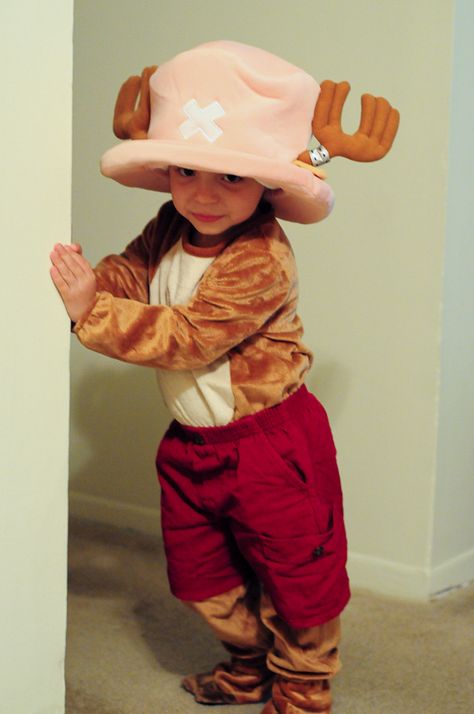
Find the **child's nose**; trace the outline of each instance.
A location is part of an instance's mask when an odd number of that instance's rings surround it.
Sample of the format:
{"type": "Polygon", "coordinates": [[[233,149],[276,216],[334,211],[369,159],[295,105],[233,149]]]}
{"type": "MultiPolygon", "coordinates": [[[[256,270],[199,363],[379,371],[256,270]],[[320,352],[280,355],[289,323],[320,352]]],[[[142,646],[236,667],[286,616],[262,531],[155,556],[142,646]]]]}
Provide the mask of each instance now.
{"type": "Polygon", "coordinates": [[[203,177],[201,176],[197,182],[196,191],[196,199],[202,203],[211,203],[216,202],[218,198],[215,183],[211,177],[203,177]]]}

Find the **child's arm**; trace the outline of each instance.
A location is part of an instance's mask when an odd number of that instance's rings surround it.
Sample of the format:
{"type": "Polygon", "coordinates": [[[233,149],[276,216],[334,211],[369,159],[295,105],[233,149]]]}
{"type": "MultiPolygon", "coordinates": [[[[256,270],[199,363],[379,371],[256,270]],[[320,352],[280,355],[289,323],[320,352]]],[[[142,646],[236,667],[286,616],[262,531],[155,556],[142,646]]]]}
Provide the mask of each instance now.
{"type": "Polygon", "coordinates": [[[173,370],[197,369],[208,365],[248,338],[262,330],[266,321],[284,305],[295,288],[296,278],[293,258],[288,247],[286,256],[272,254],[267,244],[253,238],[248,242],[235,242],[208,271],[195,296],[188,304],[171,307],[160,305],[145,305],[136,301],[117,298],[106,292],[99,293],[92,309],[75,327],[75,332],[84,346],[111,357],[135,364],[173,370]]]}
{"type": "Polygon", "coordinates": [[[52,266],[50,270],[51,277],[64,303],[67,312],[72,322],[76,322],[90,310],[94,302],[96,294],[96,280],[93,269],[88,262],[82,255],[82,250],[77,244],[70,246],[65,246],[57,243],[50,255],[52,266]]]}
{"type": "Polygon", "coordinates": [[[51,270],[51,277],[62,298],[71,319],[75,322],[92,308],[98,293],[105,291],[118,298],[126,298],[148,304],[148,279],[150,252],[153,244],[158,247],[162,244],[156,236],[166,232],[173,214],[166,203],[160,210],[159,214],[147,224],[141,234],[127,246],[121,254],[107,256],[92,270],[91,266],[82,256],[82,247],[77,244],[65,245],[57,244],[50,256],[53,263],[51,270]],[[71,313],[80,316],[76,319],[71,317],[71,313]],[[92,285],[95,276],[94,291],[92,285]],[[87,278],[91,281],[86,284],[87,278]]]}
{"type": "Polygon", "coordinates": [[[132,299],[143,303],[148,303],[148,274],[150,245],[155,228],[155,219],[145,227],[144,231],[119,254],[106,256],[95,266],[94,271],[97,281],[97,291],[106,291],[117,297],[132,299]]]}
{"type": "MultiPolygon", "coordinates": [[[[162,206],[158,214],[145,227],[139,236],[134,240],[119,254],[107,256],[95,266],[94,271],[97,281],[97,291],[106,291],[119,298],[126,298],[145,303],[149,303],[149,270],[150,262],[158,263],[157,253],[162,251],[173,222],[176,218],[176,214],[170,202],[162,206]]],[[[179,233],[179,227],[174,231],[179,233]]]]}

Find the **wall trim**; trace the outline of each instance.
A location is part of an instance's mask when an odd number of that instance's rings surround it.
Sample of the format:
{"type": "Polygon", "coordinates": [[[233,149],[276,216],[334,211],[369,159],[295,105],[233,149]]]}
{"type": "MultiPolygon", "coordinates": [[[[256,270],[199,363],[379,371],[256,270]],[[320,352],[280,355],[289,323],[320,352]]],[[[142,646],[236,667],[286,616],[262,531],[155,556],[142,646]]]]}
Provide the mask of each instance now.
{"type": "Polygon", "coordinates": [[[411,566],[373,556],[350,552],[348,560],[348,571],[352,586],[366,589],[383,594],[407,599],[422,600],[426,601],[429,597],[429,570],[418,566],[411,566]]]}
{"type": "Polygon", "coordinates": [[[434,568],[408,565],[358,553],[349,552],[348,569],[352,585],[383,594],[398,597],[425,601],[448,590],[460,587],[474,580],[474,548],[434,568]]]}
{"type": "Polygon", "coordinates": [[[463,586],[474,580],[474,548],[469,551],[448,560],[432,569],[430,581],[430,593],[434,594],[438,594],[456,587],[463,586]]]}

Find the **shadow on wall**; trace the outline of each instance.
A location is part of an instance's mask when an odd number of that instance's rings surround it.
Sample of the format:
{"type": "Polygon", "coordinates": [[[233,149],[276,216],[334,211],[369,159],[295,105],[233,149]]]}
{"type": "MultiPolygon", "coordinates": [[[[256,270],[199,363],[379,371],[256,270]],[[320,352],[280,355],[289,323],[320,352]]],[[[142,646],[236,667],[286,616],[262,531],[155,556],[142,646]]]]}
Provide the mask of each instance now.
{"type": "Polygon", "coordinates": [[[351,378],[349,370],[343,365],[336,362],[319,362],[316,354],[316,363],[306,380],[306,384],[308,388],[317,398],[327,410],[331,423],[335,422],[343,412],[348,399],[351,386],[351,378]]]}
{"type": "Polygon", "coordinates": [[[149,508],[159,508],[159,490],[157,486],[154,462],[157,446],[170,421],[170,417],[161,399],[153,370],[114,363],[107,367],[100,364],[106,358],[99,358],[99,364],[90,365],[73,383],[71,398],[71,453],[70,488],[74,491],[149,508]]]}

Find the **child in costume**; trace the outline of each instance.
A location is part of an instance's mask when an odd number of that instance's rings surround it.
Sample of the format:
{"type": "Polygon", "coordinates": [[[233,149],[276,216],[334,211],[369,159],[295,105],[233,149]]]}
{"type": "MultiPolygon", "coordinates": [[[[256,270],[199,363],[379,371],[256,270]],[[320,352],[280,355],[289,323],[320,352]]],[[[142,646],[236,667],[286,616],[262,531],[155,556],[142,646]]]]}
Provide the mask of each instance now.
{"type": "Polygon", "coordinates": [[[126,185],[171,192],[172,199],[121,254],[106,257],[93,271],[78,246],[54,246],[51,273],[82,345],[129,363],[154,367],[166,403],[174,419],[158,448],[157,467],[162,491],[162,523],[171,591],[205,619],[232,657],[208,673],[188,676],[182,683],[198,702],[242,704],[267,700],[263,714],[331,712],[330,679],[339,669],[340,614],[349,598],[341,489],[333,441],[325,410],[303,384],[313,357],[302,341],[302,326],[297,313],[298,286],[294,255],[276,217],[307,224],[328,216],[334,198],[319,166],[336,154],[363,161],[379,159],[388,152],[397,129],[398,114],[385,100],[364,95],[360,128],[351,137],[341,131],[340,116],[349,85],[326,82],[321,87],[306,72],[262,50],[234,42],[206,43],[126,81],[118,96],[113,130],[124,141],[103,155],[101,172],[126,185]],[[306,150],[312,133],[326,146],[306,150]]]}

